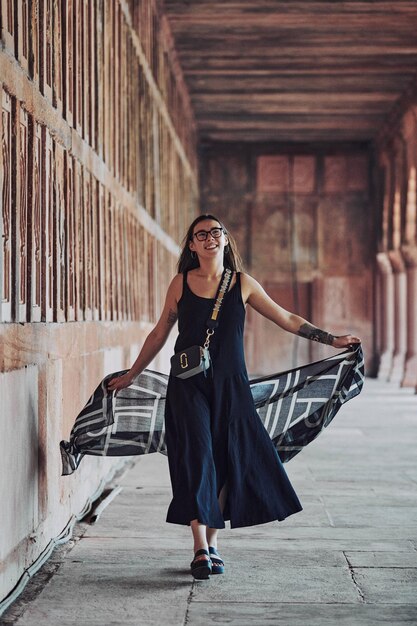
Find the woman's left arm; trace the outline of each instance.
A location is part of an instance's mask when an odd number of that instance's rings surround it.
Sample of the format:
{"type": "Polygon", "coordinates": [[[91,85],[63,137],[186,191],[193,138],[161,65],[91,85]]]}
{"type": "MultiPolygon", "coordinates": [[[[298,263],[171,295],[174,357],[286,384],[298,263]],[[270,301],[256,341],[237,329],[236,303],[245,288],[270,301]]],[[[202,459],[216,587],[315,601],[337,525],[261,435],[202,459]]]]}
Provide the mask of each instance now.
{"type": "Polygon", "coordinates": [[[261,285],[253,278],[247,274],[242,274],[242,294],[249,305],[266,318],[272,321],[285,330],[311,340],[330,345],[336,348],[345,348],[352,344],[361,342],[360,338],[350,334],[342,336],[335,336],[328,332],[321,330],[303,318],[286,310],[269,297],[261,285]]]}

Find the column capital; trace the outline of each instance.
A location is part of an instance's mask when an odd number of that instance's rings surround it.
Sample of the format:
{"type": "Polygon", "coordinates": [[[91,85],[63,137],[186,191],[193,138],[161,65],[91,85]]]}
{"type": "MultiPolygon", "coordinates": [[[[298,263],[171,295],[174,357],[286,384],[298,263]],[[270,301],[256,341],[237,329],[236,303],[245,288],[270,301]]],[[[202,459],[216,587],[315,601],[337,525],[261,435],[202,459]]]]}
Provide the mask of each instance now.
{"type": "Polygon", "coordinates": [[[417,246],[413,245],[405,245],[401,247],[402,255],[404,259],[405,265],[410,268],[417,267],[417,246]]]}
{"type": "Polygon", "coordinates": [[[387,252],[379,252],[381,253],[377,253],[376,258],[379,271],[383,274],[390,275],[393,273],[393,269],[387,252]]]}
{"type": "Polygon", "coordinates": [[[399,249],[397,249],[388,251],[388,256],[394,273],[396,274],[400,273],[405,272],[406,268],[405,262],[402,254],[399,249]]]}

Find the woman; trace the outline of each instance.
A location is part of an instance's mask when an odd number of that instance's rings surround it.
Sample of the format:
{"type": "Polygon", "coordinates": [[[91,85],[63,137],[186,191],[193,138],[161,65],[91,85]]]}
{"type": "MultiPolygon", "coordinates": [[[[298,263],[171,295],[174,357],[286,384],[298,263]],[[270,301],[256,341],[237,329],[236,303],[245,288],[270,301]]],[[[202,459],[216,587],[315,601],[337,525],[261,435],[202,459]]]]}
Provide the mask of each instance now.
{"type": "Polygon", "coordinates": [[[253,525],[286,518],[302,509],[271,440],[255,409],[250,389],[243,353],[243,334],[246,304],[282,328],[300,336],[341,348],[360,342],[360,338],[350,335],[336,337],[315,327],[303,318],[285,310],[271,299],[256,280],[241,271],[241,262],[234,240],[220,221],[212,215],[200,215],[191,224],[185,237],[176,275],[169,286],[163,311],[158,323],[148,336],[136,361],[127,373],[111,380],[107,389],[115,392],[130,385],[154,358],[165,343],[172,328],[178,319],[179,333],[175,346],[175,352],[203,343],[206,335],[206,322],[212,311],[215,296],[224,268],[233,270],[232,280],[223,301],[218,327],[210,341],[211,367],[207,376],[201,373],[186,379],[170,376],[167,391],[165,418],[166,440],[173,495],[167,514],[167,522],[190,525],[194,540],[194,558],[190,565],[193,578],[206,579],[211,574],[224,573],[224,563],[217,550],[218,529],[225,527],[225,520],[230,520],[231,528],[253,525]]]}

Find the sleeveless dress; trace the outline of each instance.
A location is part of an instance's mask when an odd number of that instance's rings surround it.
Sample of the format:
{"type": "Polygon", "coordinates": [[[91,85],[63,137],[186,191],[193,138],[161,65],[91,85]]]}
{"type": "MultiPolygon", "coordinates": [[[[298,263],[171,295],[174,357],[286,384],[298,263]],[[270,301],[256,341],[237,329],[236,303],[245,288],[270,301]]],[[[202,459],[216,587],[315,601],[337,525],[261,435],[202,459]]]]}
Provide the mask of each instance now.
{"type": "MultiPolygon", "coordinates": [[[[224,296],[218,327],[210,341],[211,367],[206,376],[202,373],[186,379],[169,376],[165,409],[165,434],[173,498],[168,509],[166,522],[189,525],[191,520],[196,519],[212,528],[224,528],[227,519],[231,528],[255,525],[283,519],[303,509],[289,480],[273,443],[256,410],[249,383],[244,356],[243,337],[245,317],[245,307],[241,294],[240,273],[236,273],[236,282],[224,296]],[[219,507],[218,496],[226,482],[228,492],[223,514],[219,507]]],[[[188,286],[187,273],[183,273],[183,292],[178,305],[178,321],[179,333],[175,346],[175,352],[205,342],[206,322],[212,311],[214,299],[197,296],[188,286]]]]}

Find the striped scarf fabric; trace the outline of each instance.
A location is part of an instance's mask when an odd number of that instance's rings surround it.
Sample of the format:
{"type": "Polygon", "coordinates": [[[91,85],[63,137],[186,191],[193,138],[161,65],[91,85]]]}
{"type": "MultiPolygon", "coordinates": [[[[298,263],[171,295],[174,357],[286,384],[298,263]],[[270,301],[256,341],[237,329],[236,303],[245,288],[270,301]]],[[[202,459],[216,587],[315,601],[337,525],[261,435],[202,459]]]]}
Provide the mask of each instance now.
{"type": "MultiPolygon", "coordinates": [[[[364,359],[361,345],[357,344],[342,352],[322,360],[283,372],[250,380],[249,382],[256,409],[277,451],[282,462],[287,462],[318,436],[323,429],[328,426],[342,405],[360,393],[364,382],[364,359]]],[[[62,475],[72,474],[78,467],[84,455],[107,456],[128,456],[159,452],[166,455],[164,420],[168,375],[146,369],[129,386],[116,393],[107,391],[107,383],[111,378],[124,374],[127,369],[105,376],[76,419],[68,441],[61,441],[62,475]]]]}

